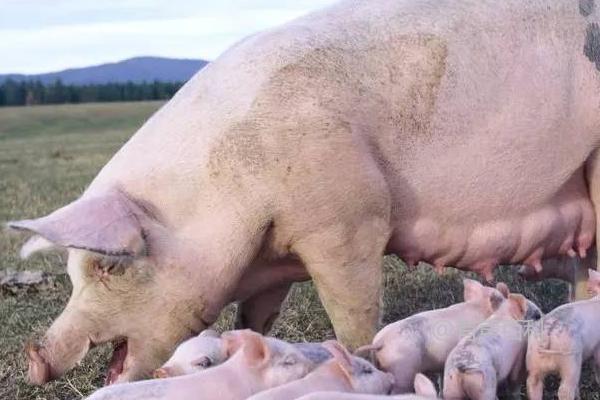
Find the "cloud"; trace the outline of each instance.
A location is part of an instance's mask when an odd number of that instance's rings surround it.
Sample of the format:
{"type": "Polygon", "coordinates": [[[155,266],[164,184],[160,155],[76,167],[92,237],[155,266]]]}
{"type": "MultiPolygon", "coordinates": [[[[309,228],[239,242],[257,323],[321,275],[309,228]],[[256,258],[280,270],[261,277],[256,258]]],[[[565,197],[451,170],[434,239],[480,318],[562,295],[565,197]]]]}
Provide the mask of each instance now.
{"type": "Polygon", "coordinates": [[[3,56],[0,73],[12,72],[33,73],[101,63],[141,55],[155,55],[171,57],[213,59],[233,43],[254,32],[286,22],[320,6],[332,3],[332,0],[298,0],[291,2],[278,2],[270,0],[224,0],[212,5],[180,0],[106,0],[102,2],[74,0],[60,0],[52,2],[39,0],[8,0],[0,16],[0,52],[3,56]]]}

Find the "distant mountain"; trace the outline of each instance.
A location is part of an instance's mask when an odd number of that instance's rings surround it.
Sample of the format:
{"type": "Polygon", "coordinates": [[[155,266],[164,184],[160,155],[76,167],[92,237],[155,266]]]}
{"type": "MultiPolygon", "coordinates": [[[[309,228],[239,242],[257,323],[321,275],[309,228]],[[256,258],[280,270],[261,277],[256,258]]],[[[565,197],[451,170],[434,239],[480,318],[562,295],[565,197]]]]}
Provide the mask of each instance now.
{"type": "Polygon", "coordinates": [[[68,69],[63,71],[32,75],[14,74],[0,74],[0,83],[8,79],[19,80],[39,80],[43,83],[52,83],[58,79],[67,84],[97,84],[117,82],[121,83],[129,81],[138,83],[144,81],[150,82],[156,80],[163,82],[180,82],[189,80],[194,74],[205,66],[209,62],[198,59],[175,59],[155,57],[137,57],[118,62],[98,65],[89,67],[68,69]]]}

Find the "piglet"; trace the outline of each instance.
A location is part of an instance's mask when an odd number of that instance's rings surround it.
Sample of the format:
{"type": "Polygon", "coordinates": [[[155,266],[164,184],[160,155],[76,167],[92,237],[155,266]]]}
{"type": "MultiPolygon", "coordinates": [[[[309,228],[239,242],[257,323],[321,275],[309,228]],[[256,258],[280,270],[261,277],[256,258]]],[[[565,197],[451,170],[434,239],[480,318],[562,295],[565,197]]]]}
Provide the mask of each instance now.
{"type": "Polygon", "coordinates": [[[393,374],[395,379],[393,393],[411,393],[416,374],[420,372],[441,372],[448,355],[458,342],[492,314],[497,307],[509,293],[508,287],[504,283],[499,283],[496,288],[486,287],[474,280],[464,278],[464,302],[442,309],[423,312],[386,326],[374,337],[373,344],[358,349],[354,354],[364,354],[369,351],[374,358],[378,367],[393,374]]]}
{"type": "Polygon", "coordinates": [[[428,400],[437,399],[437,393],[434,384],[424,375],[420,373],[416,375],[414,384],[415,388],[415,394],[407,394],[392,396],[348,393],[338,392],[316,392],[302,397],[298,400],[384,400],[388,399],[403,400],[428,400]]]}
{"type": "Polygon", "coordinates": [[[98,390],[88,400],[132,400],[136,399],[157,400],[206,400],[210,399],[229,400],[240,400],[245,399],[260,391],[269,389],[302,378],[314,368],[314,364],[303,356],[294,346],[280,340],[268,340],[259,334],[246,330],[230,332],[222,336],[225,347],[225,353],[228,360],[221,365],[188,375],[175,377],[109,386],[98,390]]]}
{"type": "MultiPolygon", "coordinates": [[[[589,270],[588,290],[596,296],[588,300],[569,303],[557,308],[548,314],[534,326],[529,338],[526,362],[528,372],[527,385],[528,396],[530,400],[541,400],[543,396],[544,378],[548,375],[556,373],[560,375],[561,383],[558,392],[558,399],[563,400],[571,400],[578,397],[578,389],[581,373],[582,363],[589,359],[594,359],[596,371],[600,371],[600,293],[598,289],[600,281],[600,273],[594,270],[589,270]]],[[[600,379],[600,372],[596,375],[600,379]]]]}
{"type": "Polygon", "coordinates": [[[203,331],[197,336],[187,340],[179,345],[173,354],[164,365],[153,373],[154,378],[164,378],[192,374],[223,363],[227,358],[227,352],[224,344],[224,340],[220,337],[219,333],[210,329],[203,331]]]}
{"type": "MultiPolygon", "coordinates": [[[[160,368],[154,371],[153,377],[158,378],[164,378],[191,374],[197,372],[219,365],[227,360],[227,354],[224,342],[217,331],[211,330],[205,330],[197,336],[190,339],[179,345],[169,360],[160,368]]],[[[316,364],[320,364],[331,357],[330,352],[319,343],[296,343],[292,345],[304,355],[309,360],[316,364]]],[[[271,341],[278,341],[278,339],[268,337],[264,340],[271,341]]]]}
{"type": "Polygon", "coordinates": [[[323,344],[334,357],[324,363],[302,379],[258,394],[248,400],[291,400],[316,391],[385,394],[391,390],[393,382],[393,376],[378,370],[369,362],[361,358],[353,356],[341,345],[335,341],[328,341],[323,344]]]}
{"type": "Polygon", "coordinates": [[[460,341],[450,354],[445,365],[443,391],[443,398],[447,399],[496,400],[498,384],[505,383],[515,396],[525,377],[525,355],[527,347],[527,324],[523,321],[534,320],[541,318],[541,311],[523,296],[518,294],[510,294],[507,301],[498,303],[495,313],[483,323],[474,331],[460,341]]]}

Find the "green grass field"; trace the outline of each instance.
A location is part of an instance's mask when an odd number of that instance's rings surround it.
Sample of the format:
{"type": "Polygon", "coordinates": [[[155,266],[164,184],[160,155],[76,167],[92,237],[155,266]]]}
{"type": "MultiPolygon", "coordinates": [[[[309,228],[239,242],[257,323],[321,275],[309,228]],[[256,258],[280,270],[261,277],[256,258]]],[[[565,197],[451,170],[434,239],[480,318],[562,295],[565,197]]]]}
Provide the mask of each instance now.
{"type": "MultiPolygon", "coordinates": [[[[97,104],[17,108],[0,108],[0,222],[43,215],[76,198],[110,157],[161,103],[142,103],[97,104]]],[[[59,380],[43,387],[32,387],[25,382],[26,366],[22,352],[23,342],[34,333],[41,333],[60,312],[69,297],[70,284],[65,273],[64,262],[59,255],[36,256],[25,262],[18,259],[18,249],[23,240],[23,236],[0,232],[0,269],[39,269],[58,275],[56,289],[44,292],[16,295],[0,294],[0,399],[81,399],[101,384],[109,352],[105,345],[94,349],[81,365],[59,380]]],[[[415,272],[407,270],[399,260],[390,257],[385,259],[385,322],[390,322],[419,311],[450,305],[461,300],[461,274],[453,270],[440,278],[427,267],[420,268],[415,272]]],[[[332,336],[331,328],[311,284],[296,285],[273,332],[277,336],[291,340],[321,340],[332,336]]],[[[524,283],[506,268],[498,271],[498,279],[505,280],[514,291],[520,291],[549,311],[566,299],[566,285],[558,282],[524,283]]],[[[600,399],[599,388],[594,382],[590,368],[586,367],[582,383],[582,400],[600,399]]],[[[223,329],[231,327],[232,315],[230,308],[223,315],[218,325],[223,329]]],[[[552,381],[550,388],[556,390],[556,382],[552,381]]],[[[555,398],[554,394],[547,394],[548,399],[555,398]]]]}

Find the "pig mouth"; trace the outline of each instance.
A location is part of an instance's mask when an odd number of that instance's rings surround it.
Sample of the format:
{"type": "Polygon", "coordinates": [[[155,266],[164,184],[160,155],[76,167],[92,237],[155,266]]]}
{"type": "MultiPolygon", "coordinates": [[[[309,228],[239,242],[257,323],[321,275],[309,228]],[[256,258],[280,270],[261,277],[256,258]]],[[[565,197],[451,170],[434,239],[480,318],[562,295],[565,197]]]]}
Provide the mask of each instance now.
{"type": "Polygon", "coordinates": [[[128,353],[128,343],[127,339],[120,339],[112,342],[113,346],[113,351],[111,359],[109,363],[108,368],[106,375],[105,382],[104,380],[105,385],[109,385],[113,384],[118,381],[119,377],[123,372],[125,368],[125,361],[127,357],[128,353]]]}

